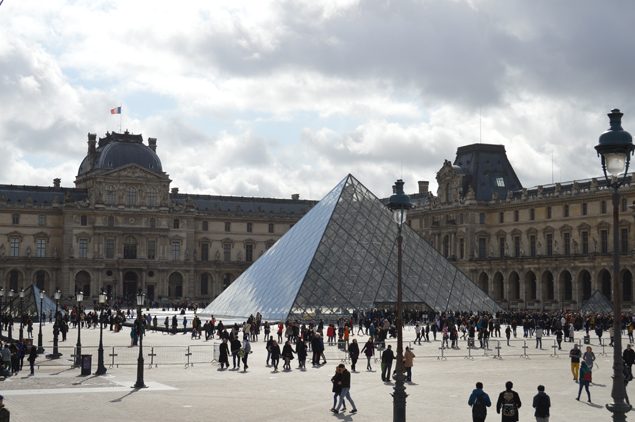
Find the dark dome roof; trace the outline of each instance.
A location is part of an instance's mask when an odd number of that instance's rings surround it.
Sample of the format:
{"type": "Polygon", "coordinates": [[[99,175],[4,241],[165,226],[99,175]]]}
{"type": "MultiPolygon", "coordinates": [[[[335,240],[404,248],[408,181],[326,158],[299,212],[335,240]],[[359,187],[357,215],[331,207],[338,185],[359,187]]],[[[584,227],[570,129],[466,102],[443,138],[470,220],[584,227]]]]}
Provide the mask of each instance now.
{"type": "Polygon", "coordinates": [[[90,153],[90,140],[89,143],[89,153],[84,159],[79,167],[78,176],[85,174],[90,171],[95,170],[107,170],[114,169],[131,164],[136,164],[150,171],[157,173],[162,173],[162,165],[160,159],[152,148],[156,148],[156,140],[152,138],[148,139],[152,147],[145,145],[141,135],[130,134],[127,132],[121,134],[113,132],[107,133],[105,138],[100,138],[98,147],[94,151],[94,153],[90,153]]]}

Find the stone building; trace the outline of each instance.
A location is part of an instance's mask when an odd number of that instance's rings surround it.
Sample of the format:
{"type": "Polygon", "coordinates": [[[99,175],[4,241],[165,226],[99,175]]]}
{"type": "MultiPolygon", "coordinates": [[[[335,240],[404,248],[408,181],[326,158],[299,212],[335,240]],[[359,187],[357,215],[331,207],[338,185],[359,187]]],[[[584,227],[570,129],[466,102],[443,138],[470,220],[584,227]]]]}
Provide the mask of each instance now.
{"type": "Polygon", "coordinates": [[[300,200],[297,194],[290,199],[251,198],[185,194],[170,186],[171,181],[156,152],[158,140],[150,138],[144,143],[141,135],[113,132],[98,140],[95,134],[88,134],[88,151],[79,168],[74,188],[62,187],[60,179],[55,179],[52,187],[0,185],[0,287],[16,291],[33,283],[50,293],[59,287],[66,297],[81,289],[87,298],[96,298],[101,288],[115,299],[131,299],[140,288],[146,291],[149,299],[157,301],[190,300],[208,302],[216,296],[312,207],[315,202],[300,200]]]}
{"type": "MultiPolygon", "coordinates": [[[[427,191],[428,182],[420,182],[416,208],[411,212],[409,223],[445,256],[449,258],[505,309],[578,309],[597,289],[611,299],[612,254],[613,250],[611,189],[607,189],[604,177],[524,188],[517,177],[502,145],[474,144],[459,147],[453,164],[446,160],[436,176],[439,188],[436,196],[427,191]]],[[[620,225],[621,280],[625,309],[633,306],[633,254],[635,239],[632,228],[633,212],[629,206],[635,197],[635,188],[629,184],[621,188],[620,225]]]]}

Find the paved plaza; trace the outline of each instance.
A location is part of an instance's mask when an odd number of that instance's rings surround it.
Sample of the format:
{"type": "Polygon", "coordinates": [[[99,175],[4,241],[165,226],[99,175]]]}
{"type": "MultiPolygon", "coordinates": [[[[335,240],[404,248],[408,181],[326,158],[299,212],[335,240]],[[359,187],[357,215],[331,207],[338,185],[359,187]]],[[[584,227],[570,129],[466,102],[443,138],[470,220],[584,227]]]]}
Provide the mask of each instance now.
{"type": "MultiPolygon", "coordinates": [[[[64,356],[53,363],[41,357],[35,376],[29,377],[27,367],[18,375],[3,381],[0,387],[14,422],[41,421],[129,420],[136,421],[176,420],[185,421],[229,420],[236,421],[324,421],[335,420],[384,421],[392,419],[392,385],[381,382],[378,362],[373,362],[373,372],[367,372],[365,358],[358,362],[358,373],[353,373],[351,394],[359,410],[357,414],[331,414],[332,398],[330,378],[344,355],[334,346],[326,346],[328,363],[318,368],[311,367],[309,354],[307,371],[275,372],[265,366],[266,351],[263,340],[253,343],[248,372],[218,371],[216,363],[203,362],[195,356],[212,356],[212,342],[191,339],[189,333],[173,335],[149,332],[144,339],[144,354],[156,353],[156,366],[149,367],[150,357],[146,355],[145,382],[149,388],[135,391],[137,347],[130,348],[129,327],[118,333],[104,331],[105,354],[110,355],[114,345],[118,366],[108,367],[114,357],[107,356],[108,373],[104,376],[81,376],[79,368],[71,368],[70,353],[77,340],[77,330],[70,330],[66,343],[61,343],[64,356]],[[166,349],[170,351],[171,357],[160,358],[166,349]],[[188,357],[192,365],[186,366],[188,357]]],[[[594,336],[592,341],[597,360],[591,392],[593,404],[575,400],[578,385],[572,381],[567,356],[571,343],[563,343],[563,350],[554,354],[553,337],[543,339],[545,350],[536,350],[533,338],[527,341],[528,349],[523,349],[523,339],[517,339],[509,348],[502,340],[500,351],[495,349],[497,341],[490,341],[490,350],[473,349],[470,360],[464,340],[460,350],[444,351],[445,359],[440,358],[440,341],[413,346],[416,356],[412,384],[407,385],[407,412],[410,420],[442,422],[471,421],[467,399],[476,381],[482,381],[494,403],[506,380],[511,380],[523,403],[520,413],[520,421],[534,420],[531,403],[538,384],[544,384],[552,402],[552,421],[587,421],[610,420],[610,414],[603,406],[610,401],[611,381],[611,349],[607,346],[604,355],[594,336]]],[[[93,373],[97,364],[96,348],[99,337],[99,329],[82,329],[83,352],[92,353],[93,373]]],[[[43,326],[45,353],[52,351],[52,324],[43,326]]],[[[491,407],[487,420],[501,420],[491,407]]],[[[414,331],[408,328],[405,335],[407,340],[414,340],[414,331]]],[[[358,336],[358,342],[366,341],[366,336],[358,336]]]]}

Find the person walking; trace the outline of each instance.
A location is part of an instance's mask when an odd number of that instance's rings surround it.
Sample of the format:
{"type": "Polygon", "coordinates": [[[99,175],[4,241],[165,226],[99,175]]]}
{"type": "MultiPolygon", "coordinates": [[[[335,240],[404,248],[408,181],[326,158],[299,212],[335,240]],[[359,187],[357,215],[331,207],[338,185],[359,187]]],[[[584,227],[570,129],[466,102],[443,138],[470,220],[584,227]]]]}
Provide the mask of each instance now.
{"type": "Polygon", "coordinates": [[[390,378],[392,371],[392,364],[395,357],[390,344],[389,344],[382,354],[381,359],[382,377],[382,381],[386,382],[390,382],[390,378]]]}
{"type": "Polygon", "coordinates": [[[579,349],[577,344],[574,344],[573,349],[570,350],[569,356],[571,360],[571,372],[573,376],[573,381],[578,382],[579,373],[580,361],[582,354],[581,350],[579,349]]]}
{"type": "Polygon", "coordinates": [[[583,387],[586,391],[589,403],[591,403],[591,397],[590,393],[589,386],[592,381],[592,369],[588,365],[586,361],[582,361],[579,374],[579,389],[578,394],[576,400],[580,401],[579,400],[583,387]]]}
{"type": "Polygon", "coordinates": [[[8,409],[4,406],[3,401],[4,397],[0,394],[0,422],[10,422],[10,413],[8,409]]]}
{"type": "Polygon", "coordinates": [[[367,371],[372,371],[371,360],[374,354],[374,344],[371,336],[367,341],[360,352],[364,353],[367,358],[367,371]]]}
{"type": "Polygon", "coordinates": [[[533,401],[533,408],[535,408],[534,416],[536,417],[536,422],[549,422],[550,410],[551,403],[550,402],[550,398],[545,392],[545,388],[542,384],[537,386],[538,393],[534,396],[533,401]]]}
{"type": "Polygon", "coordinates": [[[306,344],[303,339],[299,339],[296,343],[296,351],[298,359],[298,369],[300,369],[305,370],[306,368],[305,364],[306,364],[307,353],[306,344]]]}
{"type": "Polygon", "coordinates": [[[240,359],[239,352],[243,346],[238,338],[234,337],[231,341],[230,346],[232,356],[233,370],[240,370],[240,359]]]}
{"type": "Polygon", "coordinates": [[[414,362],[414,358],[416,357],[409,347],[406,347],[406,348],[403,359],[404,361],[404,367],[406,371],[406,382],[411,383],[412,381],[412,369],[414,362]]]}
{"type": "Polygon", "coordinates": [[[536,349],[540,348],[541,349],[542,349],[542,345],[543,329],[541,325],[539,325],[535,330],[536,349]]]}
{"type": "Polygon", "coordinates": [[[274,340],[271,347],[271,361],[273,368],[274,366],[274,371],[272,372],[278,372],[278,365],[281,353],[280,347],[276,341],[274,340]]]}
{"type": "Polygon", "coordinates": [[[344,400],[347,399],[352,407],[350,413],[356,413],[357,411],[355,404],[350,394],[351,382],[351,374],[346,368],[344,364],[339,364],[338,367],[340,371],[341,377],[339,382],[341,386],[341,391],[339,401],[336,408],[332,410],[333,413],[338,414],[341,407],[344,407],[344,400]]]}
{"type": "Polygon", "coordinates": [[[30,368],[30,375],[33,376],[34,374],[34,367],[35,361],[37,357],[37,350],[36,346],[32,345],[31,344],[30,350],[29,357],[28,355],[28,360],[30,368]]]}
{"type": "Polygon", "coordinates": [[[220,365],[220,370],[224,370],[224,369],[228,368],[229,362],[228,358],[229,356],[229,347],[227,343],[227,339],[223,339],[221,344],[219,346],[219,359],[218,361],[220,365]]]}
{"type": "Polygon", "coordinates": [[[294,354],[296,353],[292,346],[291,345],[289,340],[287,340],[284,345],[282,351],[282,356],[284,360],[283,368],[286,372],[291,370],[290,361],[294,359],[294,354]]]}
{"type": "Polygon", "coordinates": [[[505,390],[499,394],[496,406],[497,413],[501,415],[501,422],[514,422],[518,421],[519,409],[522,404],[518,393],[512,390],[514,384],[510,381],[507,381],[505,385],[505,390]]]}
{"type": "MultiPolygon", "coordinates": [[[[341,378],[342,380],[341,369],[338,367],[336,367],[335,373],[331,379],[332,384],[333,400],[333,405],[331,409],[330,409],[332,413],[335,409],[340,396],[342,387],[341,386],[341,378]]],[[[343,411],[347,410],[344,403],[343,411]]]]}
{"type": "Polygon", "coordinates": [[[507,343],[507,346],[510,346],[511,331],[512,331],[509,325],[508,325],[505,330],[505,334],[507,343]]]}
{"type": "Polygon", "coordinates": [[[592,370],[596,358],[592,350],[592,346],[587,346],[586,351],[583,355],[582,358],[585,363],[586,363],[590,370],[592,370]]]}
{"type": "Polygon", "coordinates": [[[631,344],[628,344],[626,348],[623,352],[623,360],[624,364],[628,366],[630,372],[631,371],[632,373],[632,366],[634,362],[635,364],[635,350],[633,350],[631,344]]]}
{"type": "Polygon", "coordinates": [[[351,344],[349,345],[348,349],[348,353],[351,360],[351,368],[352,372],[356,372],[356,365],[360,352],[359,346],[356,339],[353,339],[351,344]]]}
{"type": "Polygon", "coordinates": [[[248,357],[251,352],[251,345],[247,336],[243,340],[242,349],[243,357],[242,355],[243,369],[243,373],[244,371],[245,373],[248,368],[247,361],[248,363],[248,357]]]}
{"type": "Polygon", "coordinates": [[[487,414],[487,407],[491,407],[491,402],[490,398],[488,394],[484,392],[482,382],[477,382],[476,387],[472,392],[468,400],[468,404],[472,409],[472,422],[484,422],[486,418],[487,414]]]}

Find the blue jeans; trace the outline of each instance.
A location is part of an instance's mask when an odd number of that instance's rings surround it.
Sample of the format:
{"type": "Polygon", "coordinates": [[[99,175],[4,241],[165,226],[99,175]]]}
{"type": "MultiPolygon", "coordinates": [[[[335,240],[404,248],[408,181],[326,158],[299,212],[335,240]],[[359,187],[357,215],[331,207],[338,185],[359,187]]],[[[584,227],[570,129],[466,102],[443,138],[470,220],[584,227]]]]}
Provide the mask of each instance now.
{"type": "Polygon", "coordinates": [[[349,401],[352,407],[352,409],[356,409],[356,407],[350,395],[350,388],[347,388],[343,387],[340,396],[338,404],[336,408],[338,412],[342,406],[343,408],[345,398],[349,401]]]}

